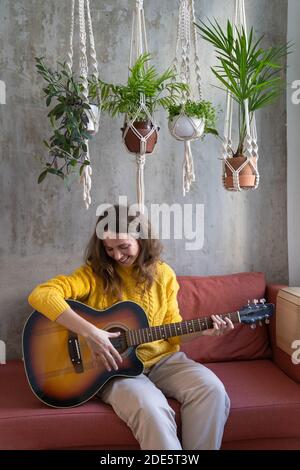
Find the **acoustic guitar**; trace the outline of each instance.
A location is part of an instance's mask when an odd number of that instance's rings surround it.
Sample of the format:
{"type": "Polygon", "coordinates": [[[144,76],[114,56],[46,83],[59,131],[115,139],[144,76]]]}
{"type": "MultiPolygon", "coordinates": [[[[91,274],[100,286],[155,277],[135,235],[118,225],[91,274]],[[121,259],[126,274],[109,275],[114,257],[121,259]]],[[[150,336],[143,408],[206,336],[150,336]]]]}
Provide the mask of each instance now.
{"type": "MultiPolygon", "coordinates": [[[[55,322],[51,321],[37,311],[32,312],[25,324],[22,337],[24,366],[29,385],[36,397],[46,404],[53,407],[72,407],[80,405],[94,396],[108,380],[118,376],[127,377],[133,377],[143,373],[143,365],[135,352],[138,345],[145,343],[201,331],[214,327],[210,316],[160,326],[150,327],[145,311],[137,303],[130,301],[122,301],[105,310],[96,310],[78,301],[70,299],[66,302],[79,315],[99,328],[111,332],[121,331],[120,337],[111,338],[112,344],[122,356],[123,361],[118,370],[107,371],[102,365],[93,361],[92,354],[85,338],[72,332],[55,322]]],[[[230,318],[234,323],[241,323],[253,325],[258,321],[265,320],[267,323],[274,310],[274,304],[266,304],[263,300],[249,303],[238,311],[219,315],[230,318]]]]}

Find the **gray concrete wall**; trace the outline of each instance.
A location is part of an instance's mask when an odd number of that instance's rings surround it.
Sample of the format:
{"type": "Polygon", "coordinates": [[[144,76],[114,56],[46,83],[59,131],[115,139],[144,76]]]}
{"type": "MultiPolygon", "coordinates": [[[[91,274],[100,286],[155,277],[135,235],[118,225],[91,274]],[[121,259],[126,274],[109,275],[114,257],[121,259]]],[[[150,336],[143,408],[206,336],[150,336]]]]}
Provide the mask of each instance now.
{"type": "MultiPolygon", "coordinates": [[[[130,202],[135,202],[135,166],[131,157],[123,149],[120,138],[121,119],[103,118],[100,132],[91,144],[93,173],[92,206],[87,212],[82,201],[82,187],[74,185],[69,193],[57,177],[49,177],[41,186],[36,183],[41,166],[40,159],[44,151],[42,140],[50,133],[41,89],[43,84],[34,67],[34,56],[45,56],[50,63],[63,58],[66,51],[69,32],[69,1],[49,0],[0,0],[0,79],[6,82],[6,104],[0,105],[0,155],[1,161],[0,184],[1,228],[0,338],[7,343],[8,357],[19,357],[21,353],[21,335],[23,324],[31,310],[26,298],[35,285],[59,273],[68,273],[81,263],[83,250],[96,221],[96,207],[103,202],[116,202],[119,194],[127,195],[130,202]]],[[[214,138],[208,137],[205,142],[192,144],[197,182],[186,197],[182,196],[181,172],[183,155],[182,145],[169,136],[164,113],[157,114],[161,127],[160,138],[155,153],[147,159],[145,171],[146,202],[205,204],[205,236],[203,249],[196,251],[184,251],[184,239],[166,242],[165,258],[179,274],[221,274],[251,270],[264,271],[269,281],[284,282],[288,281],[286,204],[286,105],[284,96],[275,104],[257,114],[258,133],[261,158],[259,162],[261,181],[259,189],[251,192],[233,193],[226,192],[221,185],[220,145],[214,138]]],[[[91,0],[92,13],[101,75],[105,81],[126,81],[133,0],[91,0]]],[[[174,53],[178,8],[177,0],[147,0],[145,6],[149,46],[154,56],[154,62],[161,71],[169,65],[174,53]]],[[[282,43],[286,40],[287,0],[246,0],[248,25],[254,24],[257,35],[265,33],[265,44],[282,43]]],[[[225,94],[211,85],[215,82],[209,69],[214,63],[212,47],[200,40],[203,87],[204,96],[225,110],[225,94]]],[[[233,0],[203,0],[195,2],[197,17],[219,18],[224,21],[233,14],[233,0]]],[[[222,114],[218,128],[222,130],[222,114]]]]}
{"type": "MultiPolygon", "coordinates": [[[[299,80],[300,76],[300,59],[298,55],[292,55],[288,56],[288,63],[287,76],[288,80],[287,97],[287,146],[288,174],[287,178],[288,184],[287,200],[288,228],[288,243],[289,277],[290,285],[300,286],[300,264],[299,260],[300,246],[300,220],[299,216],[300,196],[300,187],[298,181],[298,177],[300,173],[300,165],[299,152],[300,136],[298,131],[300,115],[300,96],[299,92],[300,84],[299,80]]],[[[300,12],[300,3],[296,0],[288,0],[288,37],[294,44],[294,49],[299,50],[300,42],[300,33],[298,23],[300,12]]]]}

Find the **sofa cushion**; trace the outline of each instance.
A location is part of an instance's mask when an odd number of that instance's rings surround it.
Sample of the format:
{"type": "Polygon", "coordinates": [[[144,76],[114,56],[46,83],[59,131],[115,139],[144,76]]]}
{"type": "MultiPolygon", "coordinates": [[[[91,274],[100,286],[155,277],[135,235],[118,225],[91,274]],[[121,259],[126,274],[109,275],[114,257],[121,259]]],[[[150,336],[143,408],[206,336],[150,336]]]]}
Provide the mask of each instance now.
{"type": "MultiPolygon", "coordinates": [[[[110,406],[105,404],[98,398],[94,398],[80,406],[72,408],[52,408],[39,401],[31,391],[27,381],[22,361],[14,360],[0,366],[0,449],[11,450],[20,449],[24,450],[37,449],[69,449],[76,448],[117,449],[139,449],[138,443],[127,426],[114,412],[110,406]]],[[[171,405],[177,413],[177,417],[180,421],[179,403],[174,400],[170,400],[171,405]]]]}
{"type": "Polygon", "coordinates": [[[25,375],[22,361],[10,361],[5,365],[0,366],[1,387],[0,392],[0,449],[58,449],[89,446],[103,448],[116,445],[121,442],[127,448],[138,448],[138,445],[131,432],[117,416],[108,405],[103,404],[98,398],[93,399],[79,407],[63,409],[49,407],[38,400],[31,391],[25,375]]]}
{"type": "MultiPolygon", "coordinates": [[[[209,364],[209,368],[219,377],[224,384],[231,401],[231,409],[225,428],[223,440],[224,447],[229,447],[225,444],[229,442],[256,440],[262,441],[273,439],[295,439],[300,440],[300,392],[299,385],[291,379],[270,360],[247,361],[209,364]]],[[[255,448],[261,448],[258,443],[255,448]]],[[[238,449],[238,444],[233,447],[238,449]]]]}
{"type": "MultiPolygon", "coordinates": [[[[127,426],[114,412],[110,406],[103,404],[97,397],[80,406],[67,409],[50,408],[39,401],[30,390],[21,361],[10,361],[5,365],[0,366],[0,449],[65,449],[80,448],[111,449],[139,449],[138,444],[127,426]]],[[[299,443],[300,437],[300,401],[299,386],[288,377],[269,360],[248,361],[206,364],[223,382],[231,400],[231,410],[225,429],[222,448],[267,448],[273,442],[280,448],[282,442],[292,442],[292,438],[299,443]]],[[[177,414],[177,422],[180,429],[180,404],[174,400],[168,400],[177,414]]],[[[300,448],[295,444],[295,448],[300,448]]]]}
{"type": "MultiPolygon", "coordinates": [[[[248,300],[264,298],[266,288],[265,277],[263,273],[240,273],[231,275],[203,277],[197,276],[177,276],[180,287],[178,298],[180,311],[184,319],[191,319],[210,315],[236,311],[246,304],[248,300]]],[[[253,330],[247,325],[236,325],[235,329],[227,335],[219,337],[200,337],[188,343],[183,344],[182,349],[193,359],[203,363],[225,361],[270,358],[271,354],[267,327],[264,325],[253,330]]]]}

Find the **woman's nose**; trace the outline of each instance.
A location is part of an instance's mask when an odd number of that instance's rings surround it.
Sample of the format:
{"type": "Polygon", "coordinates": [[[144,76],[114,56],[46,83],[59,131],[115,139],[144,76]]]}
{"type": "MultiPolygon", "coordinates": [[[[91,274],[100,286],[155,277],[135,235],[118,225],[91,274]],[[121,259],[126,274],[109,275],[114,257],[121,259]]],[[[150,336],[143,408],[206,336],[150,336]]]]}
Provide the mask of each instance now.
{"type": "Polygon", "coordinates": [[[117,250],[116,250],[113,255],[114,258],[117,262],[121,257],[122,256],[121,253],[117,250]]]}

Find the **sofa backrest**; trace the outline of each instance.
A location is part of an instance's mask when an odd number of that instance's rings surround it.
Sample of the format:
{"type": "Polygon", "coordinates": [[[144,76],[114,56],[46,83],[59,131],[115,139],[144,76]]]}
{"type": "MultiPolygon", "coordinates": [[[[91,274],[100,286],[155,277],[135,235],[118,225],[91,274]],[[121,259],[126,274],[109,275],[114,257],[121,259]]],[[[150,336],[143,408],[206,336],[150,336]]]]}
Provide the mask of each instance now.
{"type": "MultiPolygon", "coordinates": [[[[185,320],[216,314],[231,312],[235,311],[246,305],[248,300],[264,298],[266,283],[264,274],[259,272],[250,272],[229,275],[204,277],[196,276],[177,276],[180,287],[178,295],[178,301],[181,314],[185,320]]],[[[189,357],[200,362],[220,362],[225,361],[259,359],[271,357],[271,349],[266,325],[258,326],[254,330],[247,325],[238,324],[233,331],[223,336],[217,337],[203,336],[182,345],[182,349],[186,352],[189,357]]]]}

